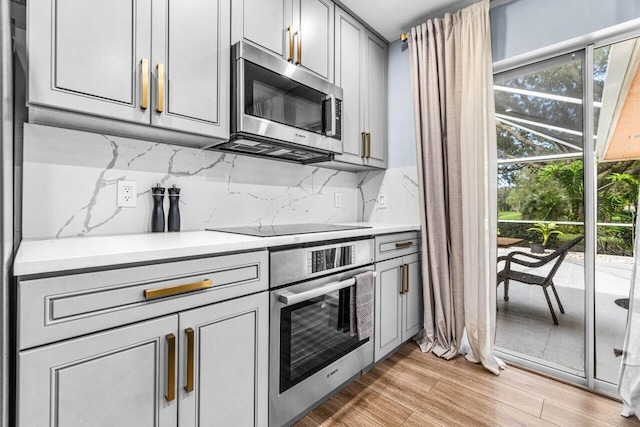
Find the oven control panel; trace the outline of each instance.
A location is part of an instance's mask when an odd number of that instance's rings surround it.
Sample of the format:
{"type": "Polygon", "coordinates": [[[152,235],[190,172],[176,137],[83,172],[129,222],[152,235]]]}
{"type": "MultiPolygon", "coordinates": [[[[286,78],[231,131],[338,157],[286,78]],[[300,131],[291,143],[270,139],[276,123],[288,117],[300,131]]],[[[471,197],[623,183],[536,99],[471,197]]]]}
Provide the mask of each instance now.
{"type": "Polygon", "coordinates": [[[374,238],[367,237],[362,239],[345,240],[313,244],[301,245],[297,247],[290,247],[279,250],[275,248],[270,250],[269,266],[270,274],[270,288],[274,288],[352,269],[372,264],[374,260],[374,238]]]}
{"type": "Polygon", "coordinates": [[[307,272],[310,274],[345,266],[351,265],[355,263],[355,246],[354,244],[311,251],[307,252],[307,272]]]}

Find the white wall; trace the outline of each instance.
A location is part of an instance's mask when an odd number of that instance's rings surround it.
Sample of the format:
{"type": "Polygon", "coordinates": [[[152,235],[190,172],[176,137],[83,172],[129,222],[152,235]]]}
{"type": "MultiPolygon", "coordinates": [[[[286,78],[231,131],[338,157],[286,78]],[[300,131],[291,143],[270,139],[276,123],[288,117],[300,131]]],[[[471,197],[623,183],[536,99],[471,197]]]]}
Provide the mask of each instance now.
{"type": "Polygon", "coordinates": [[[640,0],[514,0],[492,8],[491,13],[493,60],[498,61],[574,38],[640,17],[640,0]]]}

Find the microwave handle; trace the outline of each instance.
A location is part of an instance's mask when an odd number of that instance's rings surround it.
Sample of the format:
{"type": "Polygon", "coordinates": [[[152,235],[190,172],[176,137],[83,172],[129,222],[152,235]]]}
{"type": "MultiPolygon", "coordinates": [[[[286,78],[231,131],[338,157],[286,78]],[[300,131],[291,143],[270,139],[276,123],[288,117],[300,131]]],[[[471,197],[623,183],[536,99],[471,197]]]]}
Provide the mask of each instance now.
{"type": "MultiPolygon", "coordinates": [[[[299,293],[294,293],[287,291],[285,291],[278,293],[278,300],[286,306],[292,305],[332,292],[351,286],[355,285],[355,278],[351,278],[346,280],[330,283],[324,286],[299,293]]],[[[373,270],[373,276],[377,278],[378,273],[373,270]]]]}
{"type": "Polygon", "coordinates": [[[330,102],[330,129],[326,131],[326,136],[332,137],[336,135],[337,131],[337,126],[336,103],[336,99],[335,95],[331,94],[326,97],[325,100],[330,102]]]}

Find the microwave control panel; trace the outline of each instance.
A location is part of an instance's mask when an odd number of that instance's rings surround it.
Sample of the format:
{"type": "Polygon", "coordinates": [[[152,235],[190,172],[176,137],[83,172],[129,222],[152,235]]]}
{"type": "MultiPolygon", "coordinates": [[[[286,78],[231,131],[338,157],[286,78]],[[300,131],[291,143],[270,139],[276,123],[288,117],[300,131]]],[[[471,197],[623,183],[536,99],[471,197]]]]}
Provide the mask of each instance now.
{"type": "Polygon", "coordinates": [[[350,265],[355,263],[355,245],[346,245],[342,246],[329,248],[311,251],[307,252],[307,272],[310,274],[350,265]]]}

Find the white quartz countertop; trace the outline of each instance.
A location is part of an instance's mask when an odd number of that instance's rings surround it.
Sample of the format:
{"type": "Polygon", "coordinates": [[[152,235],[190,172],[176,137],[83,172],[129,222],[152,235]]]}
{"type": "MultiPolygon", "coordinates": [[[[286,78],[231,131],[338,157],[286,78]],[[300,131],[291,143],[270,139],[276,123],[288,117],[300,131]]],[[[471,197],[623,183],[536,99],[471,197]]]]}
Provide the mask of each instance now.
{"type": "Polygon", "coordinates": [[[180,258],[265,249],[272,247],[312,242],[420,230],[419,224],[352,223],[348,225],[368,226],[372,228],[270,237],[257,237],[210,231],[192,231],[173,233],[151,233],[109,236],[82,237],[39,240],[22,240],[14,262],[13,274],[19,276],[53,273],[65,271],[168,260],[180,258]]]}

